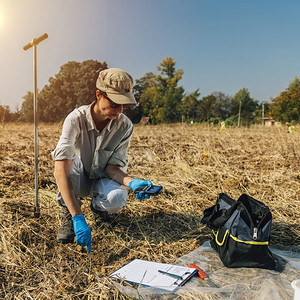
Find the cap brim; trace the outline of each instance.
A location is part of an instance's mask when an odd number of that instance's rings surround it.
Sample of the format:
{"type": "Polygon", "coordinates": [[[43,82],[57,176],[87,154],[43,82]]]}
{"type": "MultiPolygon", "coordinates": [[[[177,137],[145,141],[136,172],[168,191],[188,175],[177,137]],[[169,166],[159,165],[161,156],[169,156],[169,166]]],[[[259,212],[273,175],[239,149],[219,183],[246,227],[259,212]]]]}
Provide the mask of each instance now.
{"type": "Polygon", "coordinates": [[[111,93],[106,91],[107,96],[114,102],[117,104],[124,104],[122,105],[129,104],[135,104],[137,103],[135,99],[133,94],[131,93],[111,93]]]}

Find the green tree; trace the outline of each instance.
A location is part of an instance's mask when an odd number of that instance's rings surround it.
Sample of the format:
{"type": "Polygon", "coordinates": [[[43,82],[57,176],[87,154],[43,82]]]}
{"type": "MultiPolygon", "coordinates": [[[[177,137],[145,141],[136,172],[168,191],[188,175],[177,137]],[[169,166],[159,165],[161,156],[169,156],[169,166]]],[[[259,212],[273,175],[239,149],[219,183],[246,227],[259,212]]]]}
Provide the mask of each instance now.
{"type": "Polygon", "coordinates": [[[180,87],[175,87],[169,88],[163,96],[162,100],[163,100],[162,114],[163,118],[162,122],[173,123],[171,122],[176,122],[180,121],[182,113],[181,114],[180,108],[184,93],[184,91],[183,87],[179,86],[180,87]]]}
{"type": "Polygon", "coordinates": [[[149,87],[154,86],[157,84],[156,76],[151,72],[150,72],[148,73],[147,73],[142,77],[141,78],[136,80],[135,83],[133,90],[134,95],[136,100],[139,102],[141,98],[142,93],[149,87]]]}
{"type": "Polygon", "coordinates": [[[271,103],[269,108],[270,110],[270,114],[274,119],[283,123],[288,122],[300,122],[300,88],[292,86],[292,87],[289,86],[286,90],[282,92],[275,98],[271,99],[271,103]]]}
{"type": "Polygon", "coordinates": [[[152,123],[157,123],[160,116],[157,116],[157,112],[156,110],[158,106],[157,101],[158,103],[158,92],[157,87],[158,83],[157,78],[151,71],[139,79],[137,79],[134,88],[134,96],[138,102],[138,106],[141,110],[141,115],[150,117],[152,123]]]}
{"type": "Polygon", "coordinates": [[[19,121],[24,122],[33,122],[34,120],[34,115],[33,102],[33,98],[34,96],[32,92],[28,91],[26,95],[22,97],[23,99],[23,103],[22,101],[21,107],[19,121]]]}
{"type": "Polygon", "coordinates": [[[224,93],[216,91],[212,93],[212,97],[213,95],[215,99],[215,106],[214,104],[212,113],[215,119],[216,118],[217,118],[221,120],[225,120],[229,117],[231,116],[234,105],[234,101],[232,97],[224,94],[224,93]]]}
{"type": "Polygon", "coordinates": [[[296,76],[292,82],[288,85],[288,90],[296,89],[300,89],[300,81],[298,77],[296,76]]]}
{"type": "Polygon", "coordinates": [[[142,107],[143,115],[145,116],[149,116],[152,123],[155,124],[165,122],[175,122],[179,121],[181,116],[180,107],[183,97],[184,91],[183,87],[178,87],[177,85],[183,74],[183,70],[176,70],[175,65],[175,61],[170,57],[166,57],[159,65],[157,68],[160,74],[156,76],[152,73],[147,73],[145,76],[138,80],[135,86],[135,92],[142,107]]]}
{"type": "Polygon", "coordinates": [[[176,70],[175,68],[175,64],[176,64],[173,58],[171,57],[167,57],[161,62],[160,62],[158,68],[157,66],[157,70],[161,72],[161,75],[158,76],[158,79],[161,83],[161,88],[166,91],[171,88],[173,88],[177,87],[177,84],[180,79],[181,81],[184,72],[182,69],[176,70]]]}
{"type": "MultiPolygon", "coordinates": [[[[63,120],[73,109],[82,105],[91,103],[95,97],[95,84],[99,71],[107,68],[106,62],[101,63],[94,60],[87,60],[80,63],[73,61],[67,63],[60,67],[59,73],[49,79],[49,84],[45,86],[38,95],[38,112],[39,120],[46,122],[55,122],[63,120]]],[[[32,119],[31,112],[31,104],[28,93],[25,97],[25,103],[22,103],[21,113],[22,119],[28,121],[32,119]]]]}
{"type": "Polygon", "coordinates": [[[214,95],[210,94],[211,95],[206,96],[201,99],[199,104],[197,108],[197,120],[200,122],[206,122],[210,120],[211,118],[215,118],[215,115],[213,114],[214,108],[216,102],[216,98],[214,95]]]}
{"type": "Polygon", "coordinates": [[[157,103],[159,116],[162,116],[161,122],[168,122],[166,123],[176,122],[180,121],[181,114],[180,110],[180,106],[183,98],[184,91],[183,87],[178,87],[178,83],[182,78],[184,71],[181,69],[176,70],[175,65],[176,63],[172,57],[167,57],[161,61],[157,69],[160,73],[157,78],[159,83],[158,88],[158,99],[157,103]]]}
{"type": "Polygon", "coordinates": [[[199,104],[200,100],[198,99],[200,95],[199,90],[198,88],[197,90],[192,93],[188,95],[185,95],[181,104],[180,109],[181,112],[183,117],[188,120],[190,119],[194,120],[196,118],[197,108],[199,104]]]}
{"type": "Polygon", "coordinates": [[[209,95],[204,97],[201,99],[197,108],[197,120],[201,122],[207,122],[211,120],[211,119],[218,120],[225,120],[231,115],[233,106],[233,98],[224,94],[224,93],[216,91],[209,95]]]}
{"type": "Polygon", "coordinates": [[[235,94],[233,99],[234,101],[233,114],[239,115],[240,117],[240,124],[248,125],[249,126],[253,120],[255,116],[254,112],[255,112],[259,105],[257,100],[254,99],[250,97],[250,94],[247,88],[242,88],[235,94]]]}

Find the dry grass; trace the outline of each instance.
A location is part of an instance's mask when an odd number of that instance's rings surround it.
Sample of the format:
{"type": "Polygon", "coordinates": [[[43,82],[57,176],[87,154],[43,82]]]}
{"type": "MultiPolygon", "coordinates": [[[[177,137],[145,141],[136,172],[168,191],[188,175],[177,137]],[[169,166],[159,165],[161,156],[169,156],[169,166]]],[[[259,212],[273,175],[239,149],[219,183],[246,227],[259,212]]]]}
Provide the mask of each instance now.
{"type": "Polygon", "coordinates": [[[34,204],[34,174],[33,125],[24,125],[6,124],[1,128],[0,143],[1,178],[0,185],[0,299],[126,299],[105,276],[135,258],[139,258],[171,263],[179,257],[192,251],[208,239],[209,232],[200,222],[203,210],[214,203],[219,193],[224,192],[236,199],[241,193],[246,193],[267,204],[271,209],[273,216],[271,244],[282,245],[300,244],[300,136],[299,131],[293,134],[287,133],[285,128],[264,128],[260,127],[245,129],[228,128],[222,133],[218,129],[194,125],[136,126],[129,153],[130,157],[129,171],[132,176],[150,179],[156,184],[164,185],[164,193],[155,198],[140,202],[130,192],[128,205],[112,224],[104,224],[99,228],[95,227],[89,207],[89,201],[84,201],[84,212],[92,231],[92,252],[90,257],[81,249],[73,245],[61,245],[56,242],[56,231],[60,223],[60,210],[55,200],[56,189],[50,152],[54,149],[60,134],[61,126],[40,124],[39,129],[39,168],[41,217],[33,218],[34,204]]]}

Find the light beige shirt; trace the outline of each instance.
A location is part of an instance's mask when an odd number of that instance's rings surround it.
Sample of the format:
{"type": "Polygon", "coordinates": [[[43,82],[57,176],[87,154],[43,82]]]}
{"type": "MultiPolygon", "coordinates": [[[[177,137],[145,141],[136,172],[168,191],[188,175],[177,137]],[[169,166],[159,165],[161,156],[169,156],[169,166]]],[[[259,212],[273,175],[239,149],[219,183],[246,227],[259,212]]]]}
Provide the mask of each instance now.
{"type": "Polygon", "coordinates": [[[101,132],[97,130],[91,114],[92,104],[79,107],[72,111],[67,117],[64,122],[61,136],[55,150],[51,153],[54,160],[60,160],[73,159],[77,154],[82,161],[86,172],[92,180],[94,179],[106,176],[105,169],[106,165],[118,165],[126,173],[128,165],[128,155],[127,151],[133,131],[133,124],[124,114],[120,114],[116,119],[110,121],[101,132]]]}

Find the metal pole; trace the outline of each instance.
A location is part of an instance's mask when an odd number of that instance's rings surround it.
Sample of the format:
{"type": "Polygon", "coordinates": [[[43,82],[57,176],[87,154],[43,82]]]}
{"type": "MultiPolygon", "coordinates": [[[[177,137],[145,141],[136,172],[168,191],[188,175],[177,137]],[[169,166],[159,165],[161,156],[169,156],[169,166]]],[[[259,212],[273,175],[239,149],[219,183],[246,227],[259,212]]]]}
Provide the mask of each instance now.
{"type": "Polygon", "coordinates": [[[265,125],[264,114],[264,101],[262,104],[262,125],[264,126],[265,125]]]}
{"type": "Polygon", "coordinates": [[[35,218],[40,216],[39,197],[38,188],[39,190],[38,177],[38,118],[37,114],[38,110],[37,91],[37,45],[42,41],[48,37],[48,36],[45,32],[45,34],[37,38],[35,38],[28,44],[23,47],[24,50],[27,50],[33,47],[33,64],[34,74],[33,78],[34,82],[34,97],[33,101],[34,115],[34,146],[35,166],[35,207],[34,214],[35,218]]]}
{"type": "Polygon", "coordinates": [[[36,45],[33,45],[33,58],[34,78],[34,129],[34,144],[35,164],[35,208],[34,215],[37,217],[41,216],[40,215],[39,198],[39,194],[38,187],[39,189],[38,182],[38,126],[37,109],[38,105],[37,100],[37,49],[36,45]]]}
{"type": "Polygon", "coordinates": [[[241,112],[241,99],[239,102],[239,106],[238,119],[238,127],[240,127],[241,112]]]}

